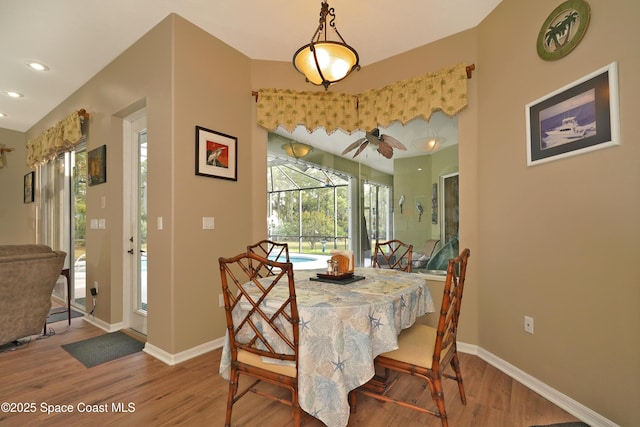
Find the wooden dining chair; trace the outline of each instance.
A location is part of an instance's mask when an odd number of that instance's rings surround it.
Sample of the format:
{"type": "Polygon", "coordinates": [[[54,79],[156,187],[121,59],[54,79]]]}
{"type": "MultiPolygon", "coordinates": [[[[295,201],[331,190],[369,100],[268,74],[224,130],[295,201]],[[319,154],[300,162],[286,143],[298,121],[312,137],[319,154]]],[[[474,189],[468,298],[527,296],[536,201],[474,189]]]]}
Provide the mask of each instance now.
{"type": "MultiPolygon", "coordinates": [[[[289,252],[287,243],[279,243],[266,239],[247,246],[247,251],[257,254],[265,258],[280,262],[290,262],[289,252]]],[[[267,277],[275,274],[271,267],[265,264],[262,264],[260,269],[253,269],[259,277],[267,277]]]]}
{"type": "Polygon", "coordinates": [[[231,359],[225,426],[230,426],[233,406],[238,400],[250,392],[291,406],[294,426],[300,426],[302,412],[298,400],[298,365],[299,321],[292,264],[275,262],[251,252],[247,252],[231,258],[219,258],[219,262],[231,359]],[[260,382],[265,382],[287,389],[292,394],[290,399],[278,396],[263,387],[257,387],[260,382]],[[251,384],[239,391],[239,380],[241,374],[253,378],[251,384]],[[256,276],[254,267],[261,271],[263,267],[275,273],[271,276],[261,278],[256,276]],[[284,287],[288,289],[287,298],[273,296],[273,290],[284,287]],[[269,359],[275,362],[270,364],[269,359]]]}
{"type": "Polygon", "coordinates": [[[442,382],[443,377],[457,381],[462,404],[466,404],[466,399],[457,351],[456,339],[467,266],[470,250],[465,248],[458,257],[449,260],[440,314],[437,328],[417,323],[401,332],[398,338],[398,349],[379,355],[375,360],[376,366],[385,369],[385,377],[376,377],[350,395],[352,411],[356,411],[356,393],[361,393],[382,401],[392,402],[398,405],[439,417],[443,427],[448,426],[442,382]],[[390,392],[401,374],[406,374],[423,379],[429,387],[436,408],[432,409],[416,404],[417,399],[410,402],[392,397],[390,392]],[[452,367],[454,375],[443,373],[448,366],[452,367]],[[390,372],[398,374],[392,379],[390,372]]]}
{"type": "Polygon", "coordinates": [[[392,240],[384,242],[376,242],[373,261],[373,267],[378,268],[385,268],[396,269],[411,272],[412,268],[412,263],[413,245],[407,244],[399,240],[392,240]]]}

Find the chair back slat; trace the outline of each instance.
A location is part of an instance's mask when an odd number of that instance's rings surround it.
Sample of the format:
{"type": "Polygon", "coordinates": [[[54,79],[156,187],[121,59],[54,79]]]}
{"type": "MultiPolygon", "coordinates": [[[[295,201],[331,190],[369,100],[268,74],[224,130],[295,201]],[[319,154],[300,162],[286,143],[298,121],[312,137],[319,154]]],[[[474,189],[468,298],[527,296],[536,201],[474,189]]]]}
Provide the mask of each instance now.
{"type": "MultiPolygon", "coordinates": [[[[247,246],[247,251],[261,256],[267,259],[278,262],[290,262],[289,252],[287,243],[279,243],[266,239],[247,246]]],[[[267,277],[276,274],[271,265],[261,263],[260,268],[253,268],[254,273],[259,277],[267,277]]]]}
{"type": "Polygon", "coordinates": [[[388,268],[411,272],[412,266],[413,245],[407,244],[399,240],[393,240],[389,241],[376,243],[374,253],[373,266],[377,268],[388,268]]]}
{"type": "Polygon", "coordinates": [[[231,258],[220,258],[219,260],[228,334],[233,362],[237,356],[238,348],[266,357],[297,362],[298,336],[298,317],[292,264],[273,261],[252,252],[248,252],[231,258]],[[255,271],[273,271],[272,275],[261,277],[255,271]]]}
{"type": "Polygon", "coordinates": [[[470,249],[464,249],[458,256],[449,260],[447,270],[447,276],[445,282],[435,345],[434,349],[432,369],[437,370],[439,364],[448,362],[455,352],[458,324],[466,274],[467,265],[470,254],[470,249]]]}

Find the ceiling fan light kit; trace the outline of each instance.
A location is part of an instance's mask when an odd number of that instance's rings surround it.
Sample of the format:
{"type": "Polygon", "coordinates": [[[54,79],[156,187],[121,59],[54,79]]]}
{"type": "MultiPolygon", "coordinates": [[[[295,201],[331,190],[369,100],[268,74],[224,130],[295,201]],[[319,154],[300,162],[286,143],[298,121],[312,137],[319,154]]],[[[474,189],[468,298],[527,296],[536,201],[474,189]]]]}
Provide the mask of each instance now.
{"type": "Polygon", "coordinates": [[[446,138],[438,136],[430,136],[425,138],[421,138],[413,142],[414,147],[419,150],[423,152],[430,153],[436,152],[440,147],[445,142],[446,138]]]}
{"type": "Polygon", "coordinates": [[[288,156],[293,158],[298,159],[306,157],[312,150],[313,152],[313,147],[309,145],[303,143],[291,141],[282,145],[281,148],[286,152],[288,156]]]}
{"type": "Polygon", "coordinates": [[[335,13],[334,8],[330,8],[327,2],[323,1],[321,5],[319,24],[312,38],[310,43],[297,50],[293,56],[293,64],[296,70],[305,75],[307,81],[315,85],[323,85],[326,91],[330,85],[342,80],[348,76],[352,71],[360,69],[358,52],[347,44],[338,31],[335,25],[335,13]],[[327,16],[331,17],[329,25],[335,32],[340,41],[332,41],[327,39],[327,16]]]}

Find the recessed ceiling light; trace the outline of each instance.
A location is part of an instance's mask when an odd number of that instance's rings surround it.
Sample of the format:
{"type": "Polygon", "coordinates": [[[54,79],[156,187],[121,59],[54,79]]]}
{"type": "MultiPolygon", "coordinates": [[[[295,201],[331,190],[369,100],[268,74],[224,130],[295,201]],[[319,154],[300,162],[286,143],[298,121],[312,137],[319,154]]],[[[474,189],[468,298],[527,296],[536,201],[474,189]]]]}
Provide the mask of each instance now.
{"type": "Polygon", "coordinates": [[[3,113],[0,113],[0,118],[7,117],[7,115],[3,113]]]}
{"type": "Polygon", "coordinates": [[[27,61],[26,64],[31,68],[38,71],[48,71],[49,69],[49,67],[41,63],[33,61],[27,61]]]}
{"type": "Polygon", "coordinates": [[[15,98],[19,98],[25,96],[20,93],[13,91],[5,91],[4,94],[10,97],[15,98]]]}

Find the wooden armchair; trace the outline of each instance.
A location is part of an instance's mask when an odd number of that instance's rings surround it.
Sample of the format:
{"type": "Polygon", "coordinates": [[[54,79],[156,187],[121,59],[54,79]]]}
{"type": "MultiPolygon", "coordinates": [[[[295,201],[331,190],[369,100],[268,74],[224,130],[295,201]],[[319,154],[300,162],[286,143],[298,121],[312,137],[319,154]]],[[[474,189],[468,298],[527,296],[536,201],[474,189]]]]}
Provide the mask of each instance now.
{"type": "MultiPolygon", "coordinates": [[[[269,240],[263,240],[254,244],[247,246],[247,251],[268,259],[279,262],[290,262],[288,244],[286,243],[280,243],[269,240]]],[[[275,274],[276,273],[270,269],[273,268],[265,264],[261,264],[259,269],[254,269],[258,277],[267,277],[275,274]]]]}
{"type": "Polygon", "coordinates": [[[225,426],[231,426],[232,406],[249,391],[259,395],[291,406],[295,427],[300,426],[302,413],[298,400],[298,365],[299,319],[297,307],[292,264],[275,262],[251,252],[247,252],[231,258],[219,258],[222,286],[231,356],[230,379],[227,402],[225,426]],[[290,399],[283,398],[281,394],[277,396],[263,388],[255,387],[262,381],[287,389],[292,394],[290,399]],[[239,378],[241,374],[254,378],[249,386],[238,392],[239,378]],[[273,290],[284,288],[288,290],[288,297],[283,300],[273,295],[273,290]],[[272,271],[273,275],[263,278],[256,276],[255,271],[272,271]],[[272,359],[278,363],[265,363],[265,358],[272,359]]]}
{"type": "Polygon", "coordinates": [[[390,240],[392,241],[380,242],[376,242],[373,261],[373,267],[395,269],[410,272],[412,271],[412,260],[413,246],[405,243],[399,240],[390,240]]]}
{"type": "Polygon", "coordinates": [[[467,265],[470,254],[469,249],[464,249],[458,257],[449,260],[439,320],[437,328],[430,327],[422,324],[416,324],[400,333],[398,341],[399,349],[379,355],[375,360],[376,366],[384,368],[386,373],[393,372],[398,373],[392,380],[389,375],[382,377],[376,377],[368,383],[350,394],[350,399],[353,412],[356,408],[356,393],[359,392],[382,401],[391,402],[407,408],[433,415],[440,418],[443,427],[447,427],[448,423],[442,384],[443,377],[457,381],[462,404],[466,404],[466,399],[457,351],[456,339],[467,265]],[[417,399],[410,402],[396,399],[389,394],[400,374],[408,374],[424,380],[428,386],[436,408],[432,409],[416,404],[417,399]],[[447,365],[452,368],[455,375],[444,374],[447,365]]]}

